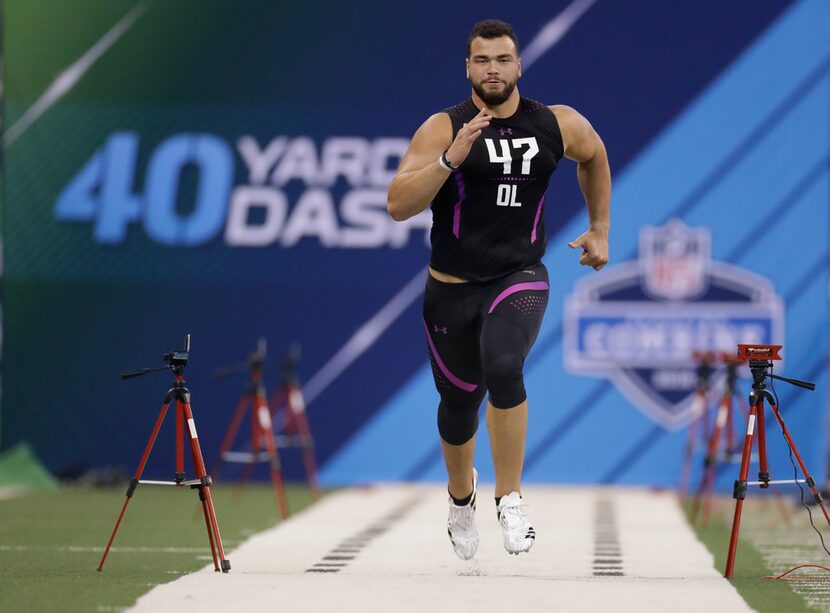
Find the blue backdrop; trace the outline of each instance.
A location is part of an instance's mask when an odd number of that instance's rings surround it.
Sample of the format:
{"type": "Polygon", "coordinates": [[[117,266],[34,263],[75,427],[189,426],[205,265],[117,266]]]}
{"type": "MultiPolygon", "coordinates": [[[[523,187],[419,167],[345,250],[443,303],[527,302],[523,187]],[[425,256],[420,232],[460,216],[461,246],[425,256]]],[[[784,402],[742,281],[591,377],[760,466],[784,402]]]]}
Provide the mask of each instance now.
{"type": "MultiPolygon", "coordinates": [[[[428,115],[470,94],[463,74],[466,37],[475,20],[494,17],[511,21],[524,48],[523,96],[571,105],[588,117],[606,142],[613,173],[611,264],[600,274],[581,268],[565,245],[587,226],[573,163],[564,163],[554,177],[546,210],[552,290],[546,322],[526,369],[531,412],[526,475],[530,481],[676,483],[690,413],[691,349],[733,347],[736,339],[785,343],[784,374],[815,380],[826,389],[827,326],[828,164],[830,85],[829,5],[819,0],[757,3],[556,0],[507,12],[496,2],[435,7],[416,3],[394,8],[381,3],[282,3],[278,6],[183,2],[169,10],[153,2],[115,3],[84,26],[61,29],[61,16],[13,4],[6,10],[6,175],[2,448],[28,439],[52,470],[118,464],[133,469],[169,381],[163,375],[122,383],[118,371],[155,364],[191,331],[194,355],[188,371],[203,450],[210,465],[245,380],[213,381],[210,369],[243,358],[266,335],[273,360],[265,373],[270,384],[277,382],[279,358],[294,340],[303,346],[300,368],[324,483],[443,478],[434,417],[437,398],[427,367],[420,313],[429,216],[396,225],[385,214],[385,190],[411,134],[428,115]],[[32,56],[20,31],[29,19],[64,51],[32,56]],[[76,79],[68,90],[42,100],[60,73],[76,79]],[[643,349],[637,364],[626,351],[633,345],[643,349]]],[[[824,476],[826,394],[780,389],[785,415],[810,467],[824,476]]],[[[492,477],[485,435],[480,437],[478,467],[484,478],[492,477]]],[[[779,436],[769,437],[773,465],[788,469],[779,436]]],[[[301,475],[299,460],[288,452],[285,469],[293,479],[301,475]]],[[[155,455],[151,470],[167,467],[167,449],[155,455]]]]}

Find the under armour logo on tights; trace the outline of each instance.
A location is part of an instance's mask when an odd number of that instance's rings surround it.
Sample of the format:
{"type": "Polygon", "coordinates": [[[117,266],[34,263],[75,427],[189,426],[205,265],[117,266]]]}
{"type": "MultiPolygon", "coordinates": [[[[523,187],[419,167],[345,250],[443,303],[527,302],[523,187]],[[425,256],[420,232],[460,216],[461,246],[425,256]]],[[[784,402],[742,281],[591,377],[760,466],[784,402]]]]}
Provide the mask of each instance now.
{"type": "Polygon", "coordinates": [[[446,326],[442,328],[439,328],[436,324],[434,327],[434,332],[436,333],[440,332],[446,335],[448,332],[448,330],[446,326]]]}

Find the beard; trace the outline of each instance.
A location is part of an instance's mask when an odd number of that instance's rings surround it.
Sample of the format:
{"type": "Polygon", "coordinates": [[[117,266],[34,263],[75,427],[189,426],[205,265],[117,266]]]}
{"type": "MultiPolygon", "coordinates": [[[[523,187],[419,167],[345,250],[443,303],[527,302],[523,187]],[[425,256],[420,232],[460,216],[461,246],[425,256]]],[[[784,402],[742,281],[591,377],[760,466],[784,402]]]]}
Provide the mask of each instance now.
{"type": "Polygon", "coordinates": [[[500,91],[496,90],[486,90],[484,87],[484,81],[472,84],[473,89],[482,101],[489,105],[499,105],[505,102],[513,92],[516,86],[516,81],[509,82],[505,82],[504,88],[500,91]]]}

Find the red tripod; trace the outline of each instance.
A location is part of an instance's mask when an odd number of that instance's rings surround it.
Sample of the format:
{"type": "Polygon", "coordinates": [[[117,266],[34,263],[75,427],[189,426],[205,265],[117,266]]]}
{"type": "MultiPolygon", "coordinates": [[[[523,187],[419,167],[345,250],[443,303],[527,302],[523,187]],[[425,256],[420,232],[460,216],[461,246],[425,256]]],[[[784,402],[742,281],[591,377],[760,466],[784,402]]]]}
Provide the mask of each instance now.
{"type": "Polygon", "coordinates": [[[806,483],[812,492],[830,527],[830,518],[815,484],[781,416],[773,395],[766,388],[765,382],[767,377],[780,380],[810,390],[816,389],[814,384],[784,377],[767,372],[772,368],[772,360],[780,360],[779,352],[781,345],[743,345],[739,346],[738,356],[744,359],[748,359],[753,378],[752,391],[749,397],[750,409],[739,477],[735,482],[733,496],[736,500],[736,504],[724,577],[732,578],[737,547],[743,503],[746,496],[748,486],[757,485],[764,490],[772,484],[787,483],[806,483]],[[771,481],[767,463],[765,432],[765,401],[769,404],[790,450],[795,457],[805,479],[771,481]],[[760,464],[758,481],[751,482],[747,480],[753,439],[756,422],[758,430],[757,440],[760,464]]]}
{"type": "Polygon", "coordinates": [[[231,567],[230,562],[225,556],[210,490],[212,483],[211,478],[207,475],[198,439],[190,401],[190,391],[186,388],[183,372],[189,358],[190,334],[185,338],[185,350],[166,353],[164,358],[169,364],[162,367],[122,373],[122,380],[156,371],[171,369],[175,376],[174,383],[166,395],[159,415],[133,478],[130,482],[126,494],[126,499],[104,552],[97,570],[101,571],[129,503],[139,484],[172,485],[178,487],[188,486],[197,490],[202,506],[215,569],[217,571],[228,572],[231,567]],[[157,481],[141,480],[141,476],[170,404],[175,399],[176,406],[176,468],[174,481],[157,481]],[[187,422],[191,453],[196,479],[186,481],[184,465],[184,426],[187,422]]]}
{"type": "Polygon", "coordinates": [[[281,407],[284,413],[282,421],[282,434],[276,438],[282,448],[290,447],[301,448],[303,456],[303,461],[308,481],[314,500],[318,500],[321,495],[314,452],[314,441],[311,434],[306,413],[306,408],[304,399],[296,372],[296,368],[299,357],[299,347],[294,344],[282,364],[283,374],[282,387],[276,388],[272,396],[271,404],[274,409],[275,422],[279,423],[281,407]]]}
{"type": "Polygon", "coordinates": [[[687,495],[691,478],[692,464],[696,442],[699,434],[705,439],[707,426],[708,402],[707,398],[710,380],[714,370],[713,363],[717,356],[712,352],[694,351],[693,357],[697,364],[696,372],[697,378],[697,386],[691,409],[692,418],[689,425],[678,487],[681,502],[685,500],[687,495]]]}
{"type": "Polygon", "coordinates": [[[703,504],[703,525],[707,523],[711,505],[711,496],[718,467],[721,437],[725,430],[726,438],[721,460],[727,460],[736,450],[733,413],[733,400],[736,395],[737,368],[746,361],[727,353],[722,353],[719,357],[726,366],[727,371],[725,385],[716,414],[714,427],[707,446],[707,450],[703,466],[703,473],[696,493],[691,512],[691,521],[695,524],[702,502],[703,504]]]}
{"type": "Polygon", "coordinates": [[[251,379],[241,397],[220,449],[219,462],[213,471],[217,481],[222,462],[234,462],[247,464],[249,471],[256,462],[266,461],[270,463],[270,474],[281,519],[286,519],[289,515],[289,508],[278,454],[277,439],[274,434],[271,411],[267,402],[265,389],[262,379],[262,369],[266,354],[266,341],[262,337],[258,342],[257,351],[248,356],[247,363],[241,366],[232,366],[214,372],[215,377],[227,376],[246,368],[250,369],[251,379]],[[246,412],[250,408],[251,419],[251,452],[241,451],[230,451],[246,412]]]}

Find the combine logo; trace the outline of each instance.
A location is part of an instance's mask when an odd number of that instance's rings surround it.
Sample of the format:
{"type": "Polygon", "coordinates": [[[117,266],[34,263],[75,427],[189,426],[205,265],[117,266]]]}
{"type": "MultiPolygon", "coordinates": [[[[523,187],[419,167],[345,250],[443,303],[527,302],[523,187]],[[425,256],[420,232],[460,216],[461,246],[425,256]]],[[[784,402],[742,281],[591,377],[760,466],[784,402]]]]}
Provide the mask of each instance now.
{"type": "Polygon", "coordinates": [[[689,228],[676,219],[659,228],[647,227],[640,233],[640,259],[618,265],[602,275],[581,280],[566,301],[564,325],[565,365],[570,372],[608,378],[640,410],[664,428],[677,429],[688,423],[696,380],[691,353],[697,349],[735,352],[738,343],[760,344],[781,343],[784,339],[784,304],[767,279],[732,265],[711,260],[709,231],[705,228],[689,228]]]}

